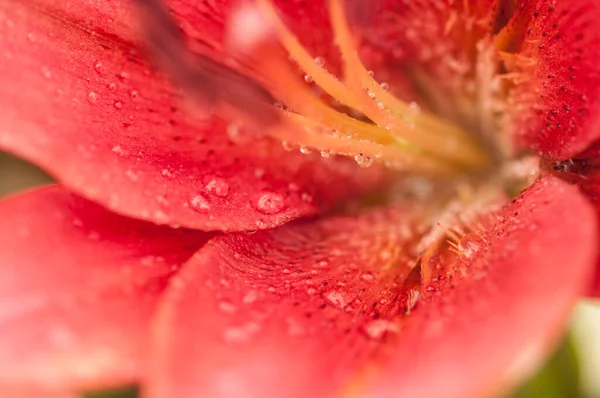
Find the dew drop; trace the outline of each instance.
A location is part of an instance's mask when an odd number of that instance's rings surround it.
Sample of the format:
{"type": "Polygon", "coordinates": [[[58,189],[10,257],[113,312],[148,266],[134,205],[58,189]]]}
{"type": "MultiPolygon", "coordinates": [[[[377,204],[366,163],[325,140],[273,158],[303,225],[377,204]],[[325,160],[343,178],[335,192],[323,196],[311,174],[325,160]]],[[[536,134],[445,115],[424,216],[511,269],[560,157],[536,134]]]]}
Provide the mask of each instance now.
{"type": "Polygon", "coordinates": [[[324,268],[329,266],[329,262],[327,260],[323,259],[323,260],[318,261],[316,265],[320,267],[324,268]]]}
{"type": "Polygon", "coordinates": [[[166,178],[174,178],[175,176],[175,174],[171,171],[170,170],[165,168],[161,170],[161,175],[166,178]]]}
{"type": "Polygon", "coordinates": [[[130,95],[132,99],[136,99],[139,95],[139,92],[136,90],[132,90],[130,93],[130,95]]]}
{"type": "Polygon", "coordinates": [[[88,101],[91,103],[96,103],[98,99],[98,95],[94,92],[90,92],[89,94],[88,92],[88,101]]]}
{"type": "Polygon", "coordinates": [[[210,211],[211,210],[211,206],[209,201],[207,197],[203,193],[199,193],[191,198],[189,201],[189,206],[194,210],[202,213],[206,213],[210,211]]]}
{"type": "Polygon", "coordinates": [[[331,156],[331,152],[328,150],[321,150],[320,153],[321,157],[324,158],[330,158],[331,156]]]}
{"type": "Polygon", "coordinates": [[[301,146],[300,148],[300,152],[303,154],[307,155],[313,153],[313,150],[310,148],[305,146],[301,146]]]}
{"type": "Polygon", "coordinates": [[[307,83],[311,83],[313,82],[313,78],[309,75],[307,73],[304,77],[305,82],[307,83]]]}
{"type": "Polygon", "coordinates": [[[301,195],[301,200],[306,203],[310,204],[313,203],[314,199],[313,196],[306,192],[303,192],[301,195]]]}
{"type": "Polygon", "coordinates": [[[262,179],[265,175],[265,170],[261,168],[256,168],[254,171],[254,176],[259,179],[262,179]]]}
{"type": "Polygon", "coordinates": [[[468,261],[472,259],[476,254],[480,252],[483,247],[485,247],[486,243],[484,239],[480,235],[473,233],[469,233],[462,238],[459,242],[458,247],[458,252],[459,258],[463,261],[468,261]]]}
{"type": "Polygon", "coordinates": [[[374,276],[372,272],[368,271],[366,272],[365,272],[361,275],[361,279],[369,282],[374,280],[374,276]]]}
{"type": "Polygon", "coordinates": [[[129,180],[133,182],[137,182],[139,180],[139,176],[138,173],[133,170],[129,169],[125,171],[125,175],[129,180]]]}
{"type": "Polygon", "coordinates": [[[386,82],[382,82],[380,85],[380,87],[384,90],[388,91],[390,87],[389,85],[390,84],[386,82]]]}
{"type": "Polygon", "coordinates": [[[120,101],[115,101],[113,105],[115,109],[120,110],[123,108],[123,103],[120,101]]]}
{"type": "Polygon", "coordinates": [[[162,262],[159,260],[163,260],[164,261],[165,260],[159,257],[156,257],[152,255],[149,255],[142,257],[140,260],[141,265],[145,267],[149,267],[157,263],[162,262]]]}
{"type": "Polygon", "coordinates": [[[324,58],[319,56],[314,59],[315,64],[320,67],[323,67],[325,65],[325,61],[324,58]]]}
{"type": "Polygon", "coordinates": [[[220,178],[214,177],[210,177],[205,184],[205,189],[210,193],[216,196],[221,198],[225,197],[229,194],[230,186],[228,182],[220,178]]]}
{"type": "Polygon", "coordinates": [[[391,321],[382,319],[378,319],[370,322],[364,325],[363,329],[368,338],[375,340],[381,340],[387,334],[394,334],[398,333],[400,329],[398,325],[391,321]]]}
{"type": "Polygon", "coordinates": [[[103,73],[104,68],[102,62],[98,61],[94,63],[94,68],[97,73],[103,73]]]}
{"type": "Polygon", "coordinates": [[[227,342],[232,343],[242,343],[246,342],[250,339],[260,330],[260,326],[253,322],[249,322],[238,327],[227,328],[224,333],[224,338],[227,342]]]}
{"type": "Polygon", "coordinates": [[[251,304],[255,302],[258,297],[257,291],[251,290],[243,297],[242,302],[245,304],[251,304]]]}
{"type": "Polygon", "coordinates": [[[326,294],[325,293],[325,298],[329,303],[335,307],[342,309],[346,306],[346,301],[344,297],[340,292],[335,291],[331,291],[326,294]]]}
{"type": "Polygon", "coordinates": [[[120,145],[116,145],[111,149],[113,153],[123,156],[127,154],[127,150],[126,152],[120,145]]]}
{"type": "Polygon", "coordinates": [[[363,168],[367,168],[371,166],[373,163],[373,159],[361,153],[360,153],[356,155],[355,154],[354,159],[359,166],[363,168]]]}
{"type": "Polygon", "coordinates": [[[285,141],[282,141],[282,147],[287,151],[292,151],[298,148],[297,144],[293,142],[287,141],[283,140],[285,141]]]}
{"type": "Polygon", "coordinates": [[[284,197],[280,194],[273,192],[269,191],[265,191],[258,197],[255,203],[257,210],[265,214],[276,214],[282,211],[285,206],[285,202],[284,197]]]}
{"type": "Polygon", "coordinates": [[[419,115],[421,112],[420,106],[415,102],[410,102],[408,108],[409,112],[413,115],[419,115]]]}
{"type": "Polygon", "coordinates": [[[223,300],[218,303],[218,307],[220,311],[226,314],[231,314],[236,313],[237,309],[231,302],[224,300],[223,300]]]}

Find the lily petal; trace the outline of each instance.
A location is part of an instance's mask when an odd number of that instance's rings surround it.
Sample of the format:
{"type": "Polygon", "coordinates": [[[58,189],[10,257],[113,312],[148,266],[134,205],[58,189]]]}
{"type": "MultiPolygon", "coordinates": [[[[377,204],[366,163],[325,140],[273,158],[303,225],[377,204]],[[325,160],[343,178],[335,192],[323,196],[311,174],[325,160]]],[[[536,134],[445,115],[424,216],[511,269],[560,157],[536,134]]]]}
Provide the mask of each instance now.
{"type": "Polygon", "coordinates": [[[421,290],[419,303],[409,271],[415,210],[383,209],[357,216],[331,218],[313,222],[298,223],[252,235],[236,234],[214,238],[193,257],[171,284],[155,320],[154,343],[145,397],[237,397],[376,396],[455,397],[478,396],[507,382],[509,368],[513,360],[533,345],[538,348],[528,360],[537,360],[557,339],[573,302],[585,288],[596,255],[596,228],[592,209],[576,189],[553,177],[542,179],[498,215],[498,222],[484,234],[490,246],[476,255],[463,279],[444,278],[421,290]]]}
{"type": "Polygon", "coordinates": [[[207,230],[241,230],[273,227],[297,217],[313,214],[352,195],[369,190],[381,183],[382,170],[360,170],[353,164],[340,159],[322,160],[316,155],[307,156],[284,151],[279,143],[263,138],[249,137],[244,141],[237,126],[199,114],[196,120],[191,120],[174,90],[161,75],[152,71],[133,44],[103,30],[103,25],[88,26],[90,19],[78,19],[85,10],[92,8],[88,2],[69,3],[75,10],[70,14],[54,10],[57,2],[49,2],[53,7],[23,2],[0,2],[0,72],[5,82],[0,90],[0,147],[36,163],[78,194],[103,204],[118,213],[162,224],[178,225],[207,230]]]}
{"type": "Polygon", "coordinates": [[[600,120],[598,116],[600,107],[600,53],[596,50],[600,44],[600,27],[598,23],[600,16],[600,5],[597,1],[577,0],[566,3],[547,0],[522,1],[509,26],[514,31],[510,34],[521,39],[516,50],[521,56],[536,61],[531,82],[517,86],[513,98],[517,106],[513,107],[517,134],[542,155],[554,160],[563,160],[576,156],[600,137],[600,120]]]}
{"type": "Polygon", "coordinates": [[[171,229],[118,216],[92,203],[71,194],[62,186],[49,186],[0,201],[0,347],[0,396],[30,392],[66,392],[118,386],[139,381],[149,319],[168,279],[209,237],[206,233],[171,229]]]}

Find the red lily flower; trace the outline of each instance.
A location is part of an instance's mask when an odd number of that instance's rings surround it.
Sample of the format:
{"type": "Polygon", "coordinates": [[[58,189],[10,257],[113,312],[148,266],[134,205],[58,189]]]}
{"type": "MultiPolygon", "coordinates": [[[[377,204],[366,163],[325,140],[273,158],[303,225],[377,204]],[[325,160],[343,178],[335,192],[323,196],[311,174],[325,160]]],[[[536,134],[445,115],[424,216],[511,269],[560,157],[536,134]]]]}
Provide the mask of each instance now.
{"type": "Polygon", "coordinates": [[[600,3],[594,1],[385,1],[367,6],[343,1],[238,4],[173,0],[166,3],[185,34],[185,42],[155,2],[138,0],[141,10],[124,0],[0,0],[0,148],[32,161],[53,175],[60,184],[19,194],[0,202],[0,394],[61,393],[141,383],[145,397],[478,396],[507,391],[534,368],[560,337],[573,302],[591,288],[597,260],[597,159],[600,38],[600,3]],[[151,69],[141,49],[149,33],[164,74],[151,69]],[[298,142],[302,153],[283,150],[281,140],[298,142]],[[206,116],[205,103],[214,101],[218,115],[206,116]],[[264,101],[272,96],[285,105],[274,107],[264,101]]]}

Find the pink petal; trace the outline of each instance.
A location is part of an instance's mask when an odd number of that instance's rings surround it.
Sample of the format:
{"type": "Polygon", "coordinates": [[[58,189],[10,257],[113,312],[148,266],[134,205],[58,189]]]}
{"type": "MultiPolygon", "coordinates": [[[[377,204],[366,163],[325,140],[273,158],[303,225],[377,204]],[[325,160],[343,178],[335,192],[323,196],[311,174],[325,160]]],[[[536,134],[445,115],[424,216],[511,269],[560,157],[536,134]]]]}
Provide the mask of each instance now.
{"type": "MultiPolygon", "coordinates": [[[[24,157],[40,166],[77,193],[107,206],[115,212],[161,224],[180,225],[202,229],[240,230],[272,227],[301,216],[313,214],[348,197],[368,190],[381,183],[381,169],[361,170],[350,162],[339,160],[323,161],[316,155],[308,156],[284,151],[279,143],[263,139],[234,144],[227,134],[228,123],[197,114],[192,121],[163,77],[152,71],[132,44],[104,29],[105,19],[97,25],[85,25],[93,21],[84,15],[90,8],[97,11],[93,15],[104,16],[111,7],[92,6],[87,2],[70,2],[70,9],[54,10],[58,4],[51,1],[40,9],[28,6],[23,2],[0,3],[0,71],[4,83],[0,89],[0,147],[24,157]],[[47,6],[60,17],[55,18],[42,11],[47,6]]],[[[116,18],[126,13],[118,12],[116,18]]]]}
{"type": "Polygon", "coordinates": [[[0,201],[0,375],[0,395],[35,391],[65,392],[108,387],[137,382],[140,376],[140,363],[144,356],[146,329],[155,305],[168,279],[207,239],[207,234],[166,228],[117,216],[90,202],[72,195],[61,186],[49,186],[0,201]]]}
{"type": "Polygon", "coordinates": [[[214,238],[187,264],[181,274],[173,279],[156,319],[150,375],[145,397],[318,397],[347,395],[426,397],[455,397],[478,396],[508,382],[510,366],[518,359],[537,360],[558,337],[573,302],[585,288],[596,251],[596,228],[591,207],[574,188],[554,178],[543,179],[500,213],[497,223],[483,236],[490,245],[471,258],[465,277],[444,278],[421,289],[421,298],[408,316],[403,314],[415,304],[414,275],[410,275],[416,209],[383,209],[353,217],[339,217],[291,225],[251,235],[235,234],[214,238]]]}

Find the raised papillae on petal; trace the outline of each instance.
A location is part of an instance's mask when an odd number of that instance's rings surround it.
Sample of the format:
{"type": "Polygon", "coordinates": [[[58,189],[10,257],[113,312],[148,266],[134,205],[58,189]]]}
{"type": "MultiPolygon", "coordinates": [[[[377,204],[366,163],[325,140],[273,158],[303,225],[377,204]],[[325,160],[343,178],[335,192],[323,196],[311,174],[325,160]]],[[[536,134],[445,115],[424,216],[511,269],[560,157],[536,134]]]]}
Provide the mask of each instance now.
{"type": "Polygon", "coordinates": [[[88,201],[73,195],[61,186],[50,186],[5,199],[0,204],[0,343],[0,396],[38,396],[43,393],[91,390],[137,383],[141,377],[148,325],[155,306],[168,280],[179,268],[209,237],[206,233],[171,229],[118,216],[88,201]]]}
{"type": "Polygon", "coordinates": [[[197,253],[173,281],[155,322],[150,378],[143,395],[147,397],[252,397],[361,396],[476,397],[513,384],[515,375],[526,374],[559,337],[565,317],[577,296],[585,290],[596,253],[593,211],[576,189],[552,177],[543,179],[490,219],[489,227],[476,236],[462,235],[456,253],[437,265],[441,253],[437,248],[427,260],[413,253],[422,208],[385,209],[309,223],[297,223],[272,231],[216,237],[197,253]],[[435,267],[426,283],[423,267],[435,267]],[[510,367],[517,356],[524,360],[510,367]]]}
{"type": "Polygon", "coordinates": [[[600,4],[595,1],[579,0],[566,2],[546,1],[521,1],[512,19],[500,36],[505,43],[509,37],[510,43],[505,50],[522,60],[529,60],[529,66],[515,66],[529,76],[529,80],[516,88],[510,99],[514,105],[512,111],[516,133],[541,154],[554,160],[564,160],[577,155],[600,137],[600,121],[598,117],[600,90],[600,53],[597,49],[600,44],[600,31],[598,24],[600,17],[600,4]]]}

